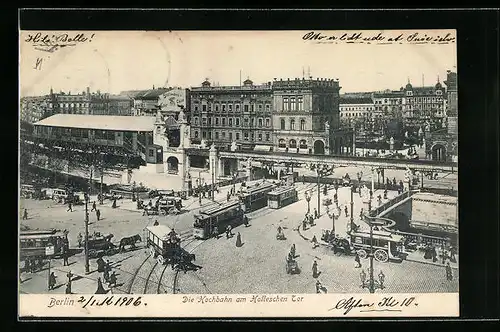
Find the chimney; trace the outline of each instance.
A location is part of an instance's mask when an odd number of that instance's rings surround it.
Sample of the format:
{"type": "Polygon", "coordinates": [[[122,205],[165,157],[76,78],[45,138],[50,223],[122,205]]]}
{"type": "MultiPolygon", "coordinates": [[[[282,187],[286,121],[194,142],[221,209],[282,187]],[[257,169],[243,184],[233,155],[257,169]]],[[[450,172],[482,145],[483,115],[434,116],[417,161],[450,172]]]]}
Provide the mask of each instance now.
{"type": "Polygon", "coordinates": [[[90,95],[90,87],[87,87],[87,95],[90,95]]]}

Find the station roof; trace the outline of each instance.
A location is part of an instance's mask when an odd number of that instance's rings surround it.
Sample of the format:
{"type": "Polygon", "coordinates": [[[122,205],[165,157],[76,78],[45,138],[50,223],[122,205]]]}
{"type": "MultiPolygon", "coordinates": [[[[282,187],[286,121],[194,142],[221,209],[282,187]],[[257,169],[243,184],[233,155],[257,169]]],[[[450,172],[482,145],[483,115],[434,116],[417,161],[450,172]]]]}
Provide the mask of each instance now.
{"type": "Polygon", "coordinates": [[[70,128],[107,130],[122,131],[153,131],[154,129],[155,117],[149,116],[120,116],[98,115],[63,114],[56,114],[35,123],[35,126],[61,127],[70,128]]]}

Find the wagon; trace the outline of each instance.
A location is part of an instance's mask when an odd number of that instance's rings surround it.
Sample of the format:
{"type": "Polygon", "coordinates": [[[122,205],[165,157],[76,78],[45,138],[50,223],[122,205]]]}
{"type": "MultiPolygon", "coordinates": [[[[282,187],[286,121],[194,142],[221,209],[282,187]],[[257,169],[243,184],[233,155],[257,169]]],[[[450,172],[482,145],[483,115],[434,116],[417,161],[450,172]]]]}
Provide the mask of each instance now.
{"type": "MultiPolygon", "coordinates": [[[[104,255],[112,255],[117,253],[118,249],[115,244],[114,245],[111,241],[112,236],[113,238],[113,234],[108,234],[110,235],[103,236],[99,234],[94,235],[96,236],[89,236],[88,242],[89,258],[97,258],[104,255]]],[[[83,244],[85,247],[85,240],[83,244]]]]}

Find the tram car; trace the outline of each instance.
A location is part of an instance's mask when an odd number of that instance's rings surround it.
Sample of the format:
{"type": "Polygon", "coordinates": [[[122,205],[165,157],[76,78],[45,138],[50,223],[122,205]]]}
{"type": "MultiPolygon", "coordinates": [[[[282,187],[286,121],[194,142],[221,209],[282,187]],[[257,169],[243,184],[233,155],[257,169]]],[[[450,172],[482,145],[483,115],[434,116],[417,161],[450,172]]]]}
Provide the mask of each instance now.
{"type": "Polygon", "coordinates": [[[369,231],[356,231],[350,233],[349,238],[352,247],[358,254],[360,258],[366,258],[373,249],[374,258],[378,261],[381,262],[393,261],[400,262],[406,258],[406,254],[404,250],[404,237],[402,236],[385,231],[373,230],[372,236],[373,240],[371,244],[371,236],[369,231]]]}
{"type": "Polygon", "coordinates": [[[268,207],[272,209],[278,209],[285,206],[295,202],[298,200],[298,196],[296,188],[293,186],[286,186],[284,187],[280,187],[273,190],[268,193],[268,207]]]}
{"type": "Polygon", "coordinates": [[[214,228],[217,227],[219,233],[223,232],[229,224],[233,227],[239,225],[243,222],[244,212],[241,206],[241,202],[235,201],[231,202],[202,211],[199,214],[195,215],[195,219],[193,232],[193,236],[198,239],[209,239],[214,233],[214,228]]]}
{"type": "Polygon", "coordinates": [[[146,226],[145,230],[147,242],[147,246],[152,257],[156,259],[160,265],[169,264],[187,263],[192,262],[195,258],[194,254],[191,254],[181,247],[181,241],[175,232],[165,225],[146,226]]]}
{"type": "Polygon", "coordinates": [[[244,188],[242,192],[239,196],[240,200],[241,201],[246,212],[254,211],[267,206],[268,198],[268,193],[275,189],[277,187],[275,184],[268,182],[264,182],[253,185],[253,186],[244,188]]]}
{"type": "Polygon", "coordinates": [[[66,237],[66,235],[62,232],[54,230],[48,230],[44,231],[21,231],[20,236],[20,261],[35,259],[42,259],[50,257],[55,257],[61,255],[66,237]]]}

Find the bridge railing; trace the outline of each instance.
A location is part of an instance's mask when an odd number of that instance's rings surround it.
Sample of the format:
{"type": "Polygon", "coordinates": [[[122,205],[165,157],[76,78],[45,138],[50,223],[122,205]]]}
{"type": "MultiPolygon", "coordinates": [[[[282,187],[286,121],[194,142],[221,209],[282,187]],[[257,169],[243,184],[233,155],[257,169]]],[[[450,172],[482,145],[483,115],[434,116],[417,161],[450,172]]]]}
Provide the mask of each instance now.
{"type": "Polygon", "coordinates": [[[417,190],[413,190],[409,191],[405,191],[401,194],[390,200],[381,205],[376,208],[372,209],[369,213],[369,217],[374,217],[378,216],[391,207],[396,205],[416,193],[420,191],[417,190]]]}

